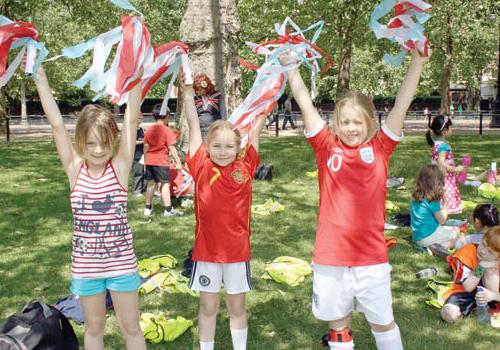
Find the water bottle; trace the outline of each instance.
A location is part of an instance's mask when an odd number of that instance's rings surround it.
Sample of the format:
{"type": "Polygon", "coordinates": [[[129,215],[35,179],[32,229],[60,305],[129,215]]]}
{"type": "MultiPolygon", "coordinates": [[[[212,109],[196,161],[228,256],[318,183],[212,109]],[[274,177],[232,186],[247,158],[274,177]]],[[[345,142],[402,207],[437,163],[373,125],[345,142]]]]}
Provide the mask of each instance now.
{"type": "MultiPolygon", "coordinates": [[[[486,303],[481,303],[477,302],[477,320],[481,323],[485,323],[490,321],[490,317],[488,304],[486,303]]],[[[480,286],[477,287],[477,292],[481,292],[484,291],[484,288],[480,286]]]]}
{"type": "Polygon", "coordinates": [[[437,267],[431,267],[418,271],[416,274],[416,278],[419,279],[428,279],[437,274],[438,272],[438,271],[437,267]]]}

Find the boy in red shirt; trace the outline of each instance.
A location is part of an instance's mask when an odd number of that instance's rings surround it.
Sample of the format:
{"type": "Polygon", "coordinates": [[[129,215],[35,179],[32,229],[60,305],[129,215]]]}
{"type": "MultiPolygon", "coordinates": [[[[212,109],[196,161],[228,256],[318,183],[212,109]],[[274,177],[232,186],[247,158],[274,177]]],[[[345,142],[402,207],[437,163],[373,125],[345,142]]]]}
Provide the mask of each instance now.
{"type": "Polygon", "coordinates": [[[158,104],[154,106],[152,114],[156,121],[156,123],[148,128],[144,137],[144,150],[146,170],[145,179],[147,181],[146,200],[146,205],[144,211],[144,215],[149,217],[153,214],[152,202],[156,183],[161,183],[160,191],[164,207],[164,216],[181,216],[185,213],[176,209],[171,205],[170,190],[170,164],[169,155],[171,153],[176,163],[176,169],[183,168],[175,146],[176,139],[172,130],[167,126],[168,122],[168,108],[165,114],[160,113],[161,105],[158,104]]]}

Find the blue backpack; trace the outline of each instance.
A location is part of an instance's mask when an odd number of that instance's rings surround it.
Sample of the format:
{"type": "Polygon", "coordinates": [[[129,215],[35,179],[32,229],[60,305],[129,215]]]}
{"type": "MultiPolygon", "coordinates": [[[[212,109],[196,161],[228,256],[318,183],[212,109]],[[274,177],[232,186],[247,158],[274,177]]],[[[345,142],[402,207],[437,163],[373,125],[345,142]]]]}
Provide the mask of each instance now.
{"type": "Polygon", "coordinates": [[[55,308],[40,301],[32,301],[24,306],[20,312],[10,316],[0,328],[0,350],[79,350],[79,344],[73,329],[66,317],[59,311],[55,308]]]}

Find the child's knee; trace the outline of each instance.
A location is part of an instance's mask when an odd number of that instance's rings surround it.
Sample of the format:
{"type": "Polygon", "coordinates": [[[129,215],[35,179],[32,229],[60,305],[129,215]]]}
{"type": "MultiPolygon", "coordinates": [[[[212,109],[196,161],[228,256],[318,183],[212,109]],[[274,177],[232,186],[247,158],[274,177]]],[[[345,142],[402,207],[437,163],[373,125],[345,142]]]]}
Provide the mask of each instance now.
{"type": "Polygon", "coordinates": [[[135,320],[126,320],[128,321],[124,321],[120,322],[120,324],[123,334],[129,337],[135,337],[142,333],[139,323],[135,320]]]}
{"type": "Polygon", "coordinates": [[[91,336],[95,337],[98,336],[103,336],[105,327],[105,319],[99,319],[95,318],[90,320],[89,319],[85,319],[85,332],[91,336]]]}
{"type": "Polygon", "coordinates": [[[219,302],[216,302],[212,300],[210,301],[200,301],[200,313],[207,317],[215,316],[218,312],[219,308],[219,302]]]}
{"type": "Polygon", "coordinates": [[[462,315],[458,306],[451,304],[447,304],[442,307],[442,308],[440,313],[443,320],[449,323],[452,323],[460,319],[461,319],[462,315]]]}

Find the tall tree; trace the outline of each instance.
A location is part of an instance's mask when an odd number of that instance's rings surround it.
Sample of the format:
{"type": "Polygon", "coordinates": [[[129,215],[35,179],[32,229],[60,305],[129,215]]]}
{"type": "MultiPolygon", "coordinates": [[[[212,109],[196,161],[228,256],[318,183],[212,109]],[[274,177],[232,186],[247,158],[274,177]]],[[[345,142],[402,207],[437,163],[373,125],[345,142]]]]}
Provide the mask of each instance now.
{"type": "MultiPolygon", "coordinates": [[[[239,66],[238,44],[240,28],[240,22],[235,0],[187,0],[185,12],[180,25],[180,39],[190,46],[190,60],[193,73],[205,73],[214,82],[216,89],[222,93],[225,99],[227,113],[230,114],[241,101],[240,87],[241,81],[239,66]]],[[[187,128],[182,103],[177,103],[177,124],[183,134],[182,148],[187,149],[187,128]]],[[[182,102],[182,96],[178,96],[178,102],[182,102]]]]}

